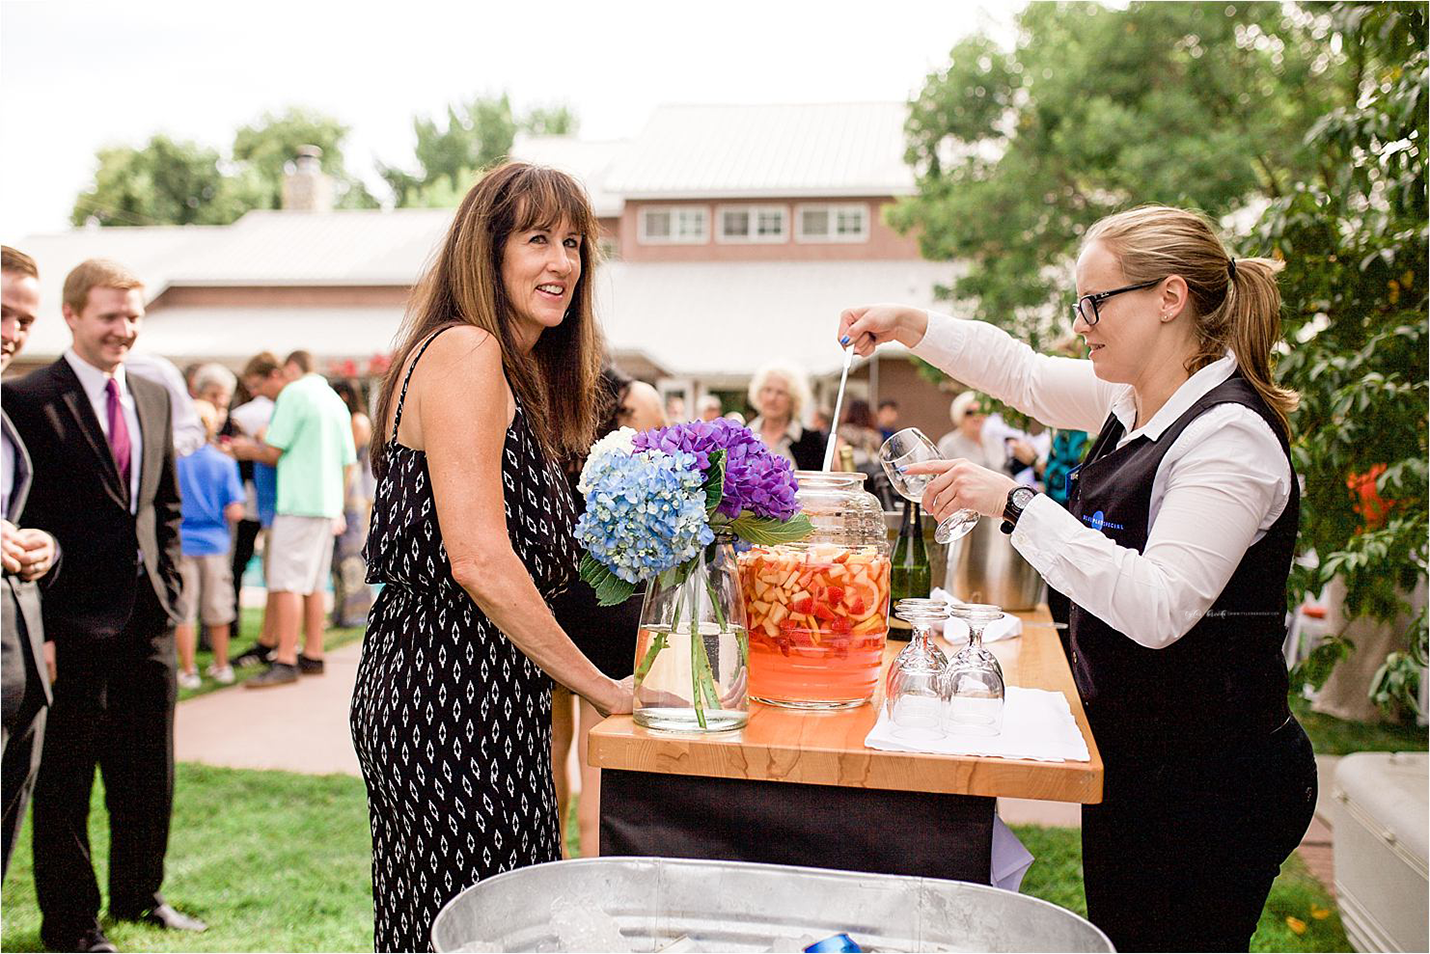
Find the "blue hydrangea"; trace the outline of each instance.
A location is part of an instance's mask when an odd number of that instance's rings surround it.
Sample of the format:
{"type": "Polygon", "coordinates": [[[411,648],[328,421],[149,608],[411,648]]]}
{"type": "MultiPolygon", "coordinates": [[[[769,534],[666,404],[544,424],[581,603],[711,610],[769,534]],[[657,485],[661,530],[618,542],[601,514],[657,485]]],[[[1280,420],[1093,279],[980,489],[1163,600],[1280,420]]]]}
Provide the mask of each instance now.
{"type": "Polygon", "coordinates": [[[653,450],[630,454],[616,453],[593,459],[582,478],[587,487],[586,508],[576,527],[577,539],[595,559],[625,581],[636,583],[687,561],[715,539],[705,512],[704,476],[696,466],[696,457],[688,452],[665,453],[653,450]]]}

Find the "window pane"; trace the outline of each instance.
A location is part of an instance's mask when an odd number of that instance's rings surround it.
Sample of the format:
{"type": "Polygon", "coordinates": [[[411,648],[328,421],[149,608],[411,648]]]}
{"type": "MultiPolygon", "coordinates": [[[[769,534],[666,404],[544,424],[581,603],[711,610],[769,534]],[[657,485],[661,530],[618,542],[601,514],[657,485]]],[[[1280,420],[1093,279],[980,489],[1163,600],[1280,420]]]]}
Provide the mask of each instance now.
{"type": "Polygon", "coordinates": [[[667,211],[646,211],[645,216],[645,231],[647,236],[655,238],[665,238],[671,236],[671,214],[667,211]]]}
{"type": "Polygon", "coordinates": [[[839,211],[837,217],[837,235],[858,235],[864,233],[864,224],[865,218],[863,209],[848,209],[839,211]]]}
{"type": "Polygon", "coordinates": [[[676,211],[675,234],[679,237],[702,237],[705,231],[705,209],[681,209],[676,211]]]}
{"type": "Polygon", "coordinates": [[[782,212],[776,210],[760,212],[758,218],[758,235],[763,236],[778,236],[784,234],[784,216],[782,212]]]}
{"type": "Polygon", "coordinates": [[[749,213],[745,211],[724,211],[722,218],[722,231],[725,236],[734,237],[744,237],[749,235],[750,228],[749,213]]]}
{"type": "Polygon", "coordinates": [[[829,214],[827,209],[807,209],[802,212],[801,230],[805,236],[825,236],[829,234],[829,214]]]}

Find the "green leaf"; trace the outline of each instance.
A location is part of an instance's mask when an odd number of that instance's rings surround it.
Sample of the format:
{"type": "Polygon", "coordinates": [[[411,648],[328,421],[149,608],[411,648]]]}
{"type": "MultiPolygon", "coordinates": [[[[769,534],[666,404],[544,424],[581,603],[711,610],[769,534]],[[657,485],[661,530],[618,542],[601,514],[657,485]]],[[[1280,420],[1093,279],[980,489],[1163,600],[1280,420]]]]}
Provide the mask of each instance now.
{"type": "Polygon", "coordinates": [[[602,606],[612,606],[622,604],[631,597],[637,586],[618,577],[589,553],[584,554],[580,566],[580,577],[592,587],[597,597],[598,604],[602,606]]]}
{"type": "Polygon", "coordinates": [[[725,468],[724,464],[726,453],[723,449],[719,449],[709,453],[709,465],[706,480],[703,486],[705,492],[707,519],[713,515],[719,506],[723,498],[723,485],[725,473],[725,468]]]}
{"type": "Polygon", "coordinates": [[[742,539],[752,544],[767,545],[795,542],[806,538],[814,528],[808,518],[802,514],[797,515],[790,520],[782,522],[771,518],[762,518],[744,512],[730,523],[728,528],[742,539]]]}

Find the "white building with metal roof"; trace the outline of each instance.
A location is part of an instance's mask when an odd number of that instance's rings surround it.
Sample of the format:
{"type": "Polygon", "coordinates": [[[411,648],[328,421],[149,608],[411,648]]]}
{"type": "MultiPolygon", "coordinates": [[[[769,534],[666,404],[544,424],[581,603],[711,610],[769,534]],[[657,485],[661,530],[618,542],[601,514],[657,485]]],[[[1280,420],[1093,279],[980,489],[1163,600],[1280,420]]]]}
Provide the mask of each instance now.
{"type": "MultiPolygon", "coordinates": [[[[905,105],[900,102],[766,106],[668,106],[657,109],[633,141],[586,142],[568,137],[521,137],[513,154],[569,171],[585,183],[604,231],[608,261],[597,268],[597,306],[615,357],[626,371],[693,400],[707,391],[738,392],[761,364],[777,358],[806,368],[817,378],[837,370],[841,358],[834,336],[839,311],[854,304],[891,300],[932,307],[938,285],[951,281],[953,266],[921,260],[915,238],[897,234],[884,221],[883,208],[916,190],[912,172],[903,162],[905,105]]],[[[140,345],[180,363],[214,359],[237,366],[258,350],[310,350],[328,367],[360,367],[389,352],[411,287],[429,263],[451,220],[452,210],[402,209],[385,211],[254,211],[227,227],[85,228],[25,238],[18,246],[36,258],[42,274],[43,310],[24,355],[24,367],[55,358],[69,343],[58,302],[64,275],[86,257],[122,260],[145,280],[149,311],[140,345]]],[[[947,399],[920,381],[902,357],[884,353],[874,368],[863,368],[854,387],[872,397],[891,391],[924,409],[911,415],[945,431],[947,399]]]]}

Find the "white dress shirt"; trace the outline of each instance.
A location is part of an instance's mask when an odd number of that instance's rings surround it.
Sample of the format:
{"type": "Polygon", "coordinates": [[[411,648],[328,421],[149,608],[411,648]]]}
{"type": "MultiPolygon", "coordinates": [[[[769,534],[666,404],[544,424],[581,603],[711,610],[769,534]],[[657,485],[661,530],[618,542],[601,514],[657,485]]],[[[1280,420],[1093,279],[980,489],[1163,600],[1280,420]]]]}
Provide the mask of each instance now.
{"type": "MultiPolygon", "coordinates": [[[[1157,649],[1171,645],[1195,625],[1214,603],[1251,545],[1262,538],[1288,505],[1291,467],[1270,425],[1254,411],[1239,404],[1221,404],[1200,415],[1186,427],[1159,463],[1152,487],[1147,542],[1143,552],[1120,546],[1099,530],[1086,526],[1052,499],[1040,494],[1026,507],[1013,534],[1012,544],[1049,583],[1095,616],[1145,647],[1157,649]]],[[[1098,380],[1090,361],[1040,355],[993,325],[930,313],[927,335],[912,351],[964,383],[990,394],[1052,427],[1098,433],[1111,413],[1126,429],[1118,447],[1143,436],[1154,442],[1197,401],[1235,373],[1236,360],[1232,353],[1193,374],[1148,422],[1136,430],[1136,396],[1131,386],[1098,380]]]]}
{"type": "Polygon", "coordinates": [[[70,365],[81,382],[107,441],[109,436],[107,383],[111,376],[116,381],[122,410],[124,414],[130,438],[129,501],[131,513],[137,513],[138,498],[143,456],[142,437],[134,398],[128,386],[124,366],[119,364],[112,376],[83,360],[72,348],[65,351],[63,357],[70,365]]]}

